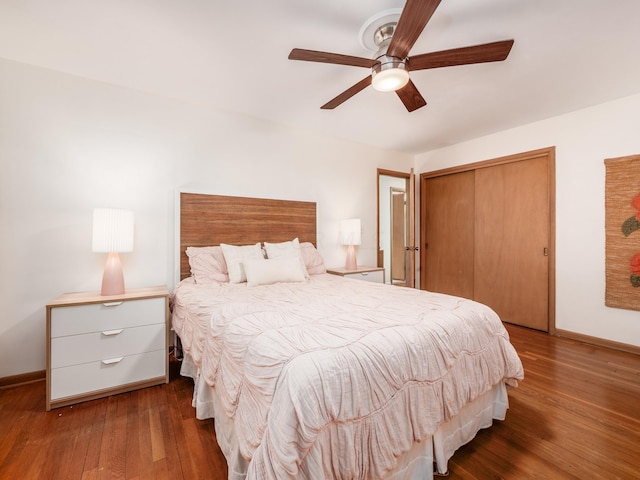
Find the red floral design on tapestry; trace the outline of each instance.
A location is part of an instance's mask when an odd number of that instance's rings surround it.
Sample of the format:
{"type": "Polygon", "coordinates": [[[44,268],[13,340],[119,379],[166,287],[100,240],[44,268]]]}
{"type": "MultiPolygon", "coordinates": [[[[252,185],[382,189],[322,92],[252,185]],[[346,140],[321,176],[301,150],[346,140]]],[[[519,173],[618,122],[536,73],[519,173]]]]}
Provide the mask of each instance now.
{"type": "MultiPolygon", "coordinates": [[[[628,236],[632,233],[640,229],[640,193],[631,200],[631,206],[636,210],[636,214],[626,220],[622,225],[622,230],[625,236],[628,236]]],[[[631,272],[630,281],[634,287],[640,287],[640,253],[636,253],[630,260],[630,268],[631,272]]]]}
{"type": "Polygon", "coordinates": [[[640,275],[640,253],[636,253],[632,258],[630,264],[631,272],[636,275],[640,275]]]}
{"type": "Polygon", "coordinates": [[[640,220],[640,194],[639,194],[635,196],[631,203],[632,207],[634,207],[636,210],[636,219],[639,220],[640,220]]]}

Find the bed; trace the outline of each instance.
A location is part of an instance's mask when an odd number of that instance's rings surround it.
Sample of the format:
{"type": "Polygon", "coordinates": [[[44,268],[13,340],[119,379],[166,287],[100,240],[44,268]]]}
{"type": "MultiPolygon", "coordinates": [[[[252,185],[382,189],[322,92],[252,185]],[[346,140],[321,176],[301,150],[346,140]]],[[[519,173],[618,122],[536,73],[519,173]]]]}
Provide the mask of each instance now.
{"type": "Polygon", "coordinates": [[[499,318],[488,307],[469,300],[407,288],[370,283],[327,274],[320,254],[316,249],[316,208],[315,203],[180,193],[179,205],[180,281],[171,295],[172,325],[181,342],[183,353],[182,374],[194,378],[193,406],[199,419],[214,418],[217,439],[228,463],[229,479],[430,479],[434,473],[446,474],[448,461],[457,448],[471,440],[479,429],[489,427],[495,419],[504,420],[508,406],[507,387],[515,387],[523,377],[522,365],[499,318]],[[244,278],[238,276],[237,262],[245,266],[244,278]],[[253,258],[258,249],[269,260],[253,258]],[[240,261],[233,256],[242,250],[240,261]]]}

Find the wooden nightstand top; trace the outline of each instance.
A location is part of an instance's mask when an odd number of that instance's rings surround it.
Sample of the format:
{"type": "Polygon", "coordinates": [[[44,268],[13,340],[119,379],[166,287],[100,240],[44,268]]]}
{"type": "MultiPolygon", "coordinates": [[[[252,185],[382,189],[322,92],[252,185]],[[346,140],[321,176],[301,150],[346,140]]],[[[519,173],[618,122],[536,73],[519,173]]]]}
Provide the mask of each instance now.
{"type": "Polygon", "coordinates": [[[383,271],[384,267],[360,266],[353,270],[350,270],[343,267],[331,268],[327,268],[327,273],[344,276],[344,275],[358,273],[362,273],[379,271],[383,271]]]}
{"type": "Polygon", "coordinates": [[[116,295],[103,296],[98,292],[82,292],[66,293],[61,295],[47,305],[47,307],[60,306],[76,304],[101,303],[116,302],[126,300],[167,296],[168,292],[167,286],[160,286],[126,289],[124,294],[116,295]]]}

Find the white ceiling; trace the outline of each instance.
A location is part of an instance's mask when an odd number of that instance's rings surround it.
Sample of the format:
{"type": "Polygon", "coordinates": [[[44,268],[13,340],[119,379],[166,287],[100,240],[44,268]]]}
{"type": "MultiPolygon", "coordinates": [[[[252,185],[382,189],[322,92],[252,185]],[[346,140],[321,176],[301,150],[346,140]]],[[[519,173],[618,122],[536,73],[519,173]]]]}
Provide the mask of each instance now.
{"type": "Polygon", "coordinates": [[[245,114],[361,142],[378,147],[415,153],[451,144],[640,92],[640,0],[443,0],[409,55],[512,38],[516,41],[508,59],[503,62],[412,72],[412,79],[429,104],[409,114],[394,93],[379,93],[369,87],[334,110],[320,110],[320,106],[369,74],[367,69],[287,60],[291,48],[296,47],[367,57],[372,54],[360,45],[359,30],[368,19],[382,10],[403,7],[402,0],[0,0],[0,57],[36,65],[147,92],[245,114]]]}

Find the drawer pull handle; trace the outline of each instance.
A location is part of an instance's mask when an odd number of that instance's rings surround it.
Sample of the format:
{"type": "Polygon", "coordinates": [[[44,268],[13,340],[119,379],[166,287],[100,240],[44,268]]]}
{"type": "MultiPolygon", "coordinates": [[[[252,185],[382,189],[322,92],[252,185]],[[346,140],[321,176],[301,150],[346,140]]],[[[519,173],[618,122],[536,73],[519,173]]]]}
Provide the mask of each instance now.
{"type": "Polygon", "coordinates": [[[106,336],[113,336],[118,335],[123,332],[124,329],[120,328],[122,329],[111,330],[107,331],[103,331],[102,334],[106,336]]]}
{"type": "Polygon", "coordinates": [[[116,301],[114,302],[107,302],[103,303],[103,306],[108,307],[113,307],[121,305],[124,302],[122,301],[116,301]]]}
{"type": "Polygon", "coordinates": [[[103,360],[102,359],[102,363],[105,365],[109,365],[116,364],[122,361],[124,357],[120,357],[111,359],[103,360]]]}
{"type": "Polygon", "coordinates": [[[361,275],[364,276],[368,276],[368,272],[361,272],[361,275]]]}

